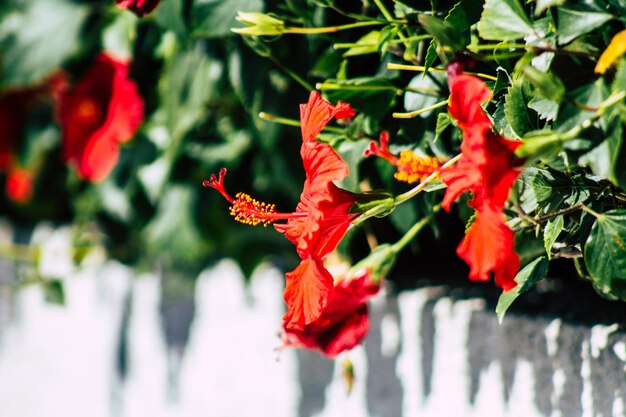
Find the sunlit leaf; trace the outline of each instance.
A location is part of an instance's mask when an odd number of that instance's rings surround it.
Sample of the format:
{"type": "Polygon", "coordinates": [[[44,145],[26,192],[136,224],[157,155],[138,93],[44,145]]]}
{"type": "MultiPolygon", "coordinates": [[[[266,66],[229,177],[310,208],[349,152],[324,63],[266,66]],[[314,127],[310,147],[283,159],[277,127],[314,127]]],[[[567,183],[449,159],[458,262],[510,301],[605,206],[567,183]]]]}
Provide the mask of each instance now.
{"type": "Polygon", "coordinates": [[[584,246],[584,260],[595,287],[600,293],[626,300],[626,209],[616,209],[598,215],[584,246]]]}
{"type": "Polygon", "coordinates": [[[517,286],[511,290],[502,293],[499,298],[496,308],[496,312],[499,322],[501,323],[508,309],[517,298],[523,293],[527,291],[543,280],[546,276],[548,269],[548,260],[544,257],[539,257],[527,265],[521,270],[518,273],[515,278],[517,286]]]}

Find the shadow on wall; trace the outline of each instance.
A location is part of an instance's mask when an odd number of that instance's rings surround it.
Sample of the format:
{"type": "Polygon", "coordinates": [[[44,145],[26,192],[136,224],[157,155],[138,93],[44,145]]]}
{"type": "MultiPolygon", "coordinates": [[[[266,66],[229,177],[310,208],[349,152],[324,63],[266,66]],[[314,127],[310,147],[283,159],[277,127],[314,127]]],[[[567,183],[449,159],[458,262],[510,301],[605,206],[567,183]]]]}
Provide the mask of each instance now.
{"type": "Polygon", "coordinates": [[[290,349],[277,352],[281,340],[277,336],[283,311],[281,273],[269,267],[258,270],[247,288],[236,264],[226,261],[194,278],[135,274],[119,264],[92,265],[64,279],[66,306],[46,303],[42,286],[31,286],[15,291],[15,264],[0,260],[0,400],[2,415],[27,417],[43,415],[81,416],[172,416],[259,416],[260,410],[271,410],[271,416],[398,416],[533,416],[624,415],[626,388],[624,369],[626,358],[626,335],[615,326],[576,326],[559,321],[508,315],[501,326],[480,299],[453,301],[444,288],[423,288],[394,295],[382,294],[371,305],[371,331],[364,345],[347,355],[355,365],[356,381],[352,396],[346,396],[339,365],[314,352],[290,349]]]}

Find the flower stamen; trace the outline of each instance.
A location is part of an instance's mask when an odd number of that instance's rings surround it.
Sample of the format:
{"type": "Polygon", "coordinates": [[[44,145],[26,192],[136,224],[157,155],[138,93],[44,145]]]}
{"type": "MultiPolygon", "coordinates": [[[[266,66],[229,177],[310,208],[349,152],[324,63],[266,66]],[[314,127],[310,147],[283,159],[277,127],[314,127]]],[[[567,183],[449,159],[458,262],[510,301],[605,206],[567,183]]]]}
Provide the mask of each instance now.
{"type": "Polygon", "coordinates": [[[222,168],[219,173],[219,176],[212,174],[208,180],[203,181],[203,186],[214,188],[231,204],[230,213],[237,221],[248,225],[255,226],[262,224],[266,226],[276,221],[305,217],[309,214],[305,212],[285,213],[280,213],[275,211],[275,205],[261,202],[242,192],[238,192],[233,199],[226,191],[224,185],[224,178],[227,172],[226,168],[222,168]]]}
{"type": "Polygon", "coordinates": [[[425,155],[421,156],[410,150],[401,151],[399,158],[391,153],[388,148],[389,142],[389,132],[383,131],[380,135],[379,139],[380,145],[376,142],[372,141],[364,153],[365,157],[373,155],[383,158],[396,167],[398,171],[393,175],[397,180],[411,184],[422,181],[434,172],[440,170],[442,161],[438,158],[425,155]]]}
{"type": "Polygon", "coordinates": [[[276,220],[275,205],[257,201],[245,193],[238,192],[235,199],[232,203],[230,210],[230,214],[234,217],[236,221],[253,226],[261,224],[265,227],[276,220]]]}
{"type": "Polygon", "coordinates": [[[439,158],[427,156],[420,156],[410,150],[405,150],[400,153],[400,157],[396,162],[397,172],[393,175],[397,180],[411,184],[422,181],[434,172],[440,169],[441,165],[439,158]]]}

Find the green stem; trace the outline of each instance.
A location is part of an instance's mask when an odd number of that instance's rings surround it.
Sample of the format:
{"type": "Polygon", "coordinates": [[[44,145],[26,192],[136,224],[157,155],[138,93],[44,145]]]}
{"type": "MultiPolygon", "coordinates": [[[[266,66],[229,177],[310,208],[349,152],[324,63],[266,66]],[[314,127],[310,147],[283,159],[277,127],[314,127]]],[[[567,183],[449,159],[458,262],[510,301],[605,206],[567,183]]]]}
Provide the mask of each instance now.
{"type": "MultiPolygon", "coordinates": [[[[378,46],[378,43],[362,43],[357,42],[353,43],[337,43],[333,45],[333,49],[347,49],[355,47],[363,47],[378,46]]],[[[417,41],[429,39],[433,37],[430,35],[418,35],[416,36],[407,37],[406,40],[411,41],[417,41]]],[[[403,40],[389,40],[389,44],[394,44],[403,43],[403,40]]]]}
{"type": "Polygon", "coordinates": [[[362,91],[395,91],[399,95],[403,94],[407,91],[420,93],[440,97],[441,95],[439,91],[433,88],[427,88],[407,86],[404,90],[393,86],[369,86],[347,85],[341,85],[328,82],[316,84],[315,88],[322,91],[333,90],[362,91]]]}
{"type": "Polygon", "coordinates": [[[585,205],[583,204],[581,204],[581,206],[582,210],[587,212],[592,215],[597,219],[604,217],[602,214],[596,212],[585,205]]]}
{"type": "Polygon", "coordinates": [[[363,27],[374,26],[378,26],[385,25],[385,22],[377,21],[368,21],[364,22],[359,22],[336,26],[324,27],[311,28],[301,27],[285,27],[283,33],[298,34],[313,35],[318,34],[331,33],[363,27]]]}
{"type": "Polygon", "coordinates": [[[471,51],[493,50],[498,49],[524,49],[528,46],[525,44],[516,44],[492,44],[474,45],[470,45],[466,48],[471,51]]]}
{"type": "Polygon", "coordinates": [[[545,215],[537,218],[533,219],[537,224],[543,223],[544,222],[562,215],[568,214],[575,211],[579,210],[584,209],[584,205],[581,203],[571,206],[571,207],[554,212],[545,215]]]}
{"type": "Polygon", "coordinates": [[[395,201],[396,205],[401,204],[406,201],[412,198],[420,192],[424,190],[429,183],[436,179],[441,171],[457,162],[461,158],[462,154],[459,154],[454,157],[446,162],[440,169],[432,173],[422,181],[422,182],[412,189],[396,197],[395,201]]]}
{"type": "Polygon", "coordinates": [[[308,91],[313,91],[314,87],[292,70],[284,65],[274,57],[270,55],[269,57],[272,62],[288,75],[295,81],[308,91]]]}
{"type": "Polygon", "coordinates": [[[429,111],[448,105],[448,99],[424,108],[415,111],[404,113],[399,112],[395,112],[391,115],[395,118],[404,119],[412,118],[429,111]]]}
{"type": "Polygon", "coordinates": [[[378,8],[385,18],[385,19],[389,21],[393,21],[395,19],[394,18],[381,1],[382,0],[374,0],[374,2],[378,8]]]}
{"type": "Polygon", "coordinates": [[[34,263],[37,259],[40,248],[31,245],[27,245],[8,243],[0,243],[0,258],[17,261],[30,262],[34,263]]]}
{"type": "MultiPolygon", "coordinates": [[[[394,22],[394,17],[387,9],[381,0],[374,0],[374,2],[380,11],[388,22],[394,22]]],[[[403,33],[401,27],[398,32],[398,36],[403,44],[405,45],[405,48],[409,49],[410,45],[410,41],[409,41],[407,36],[403,33]]]]}
{"type": "Polygon", "coordinates": [[[325,82],[316,84],[316,89],[323,91],[330,90],[337,90],[360,91],[396,91],[397,94],[402,94],[403,90],[392,86],[381,86],[347,85],[342,85],[331,83],[325,82]]]}
{"type": "Polygon", "coordinates": [[[402,238],[392,245],[392,248],[396,253],[402,250],[407,244],[411,242],[416,235],[430,222],[436,213],[440,211],[441,207],[441,204],[437,204],[439,205],[434,206],[431,213],[412,226],[402,238]]]}
{"type": "MultiPolygon", "coordinates": [[[[442,68],[430,67],[428,69],[424,66],[414,65],[399,64],[393,63],[388,63],[387,68],[389,69],[400,70],[415,71],[422,72],[426,70],[436,72],[447,72],[447,70],[442,68]]],[[[480,73],[468,72],[464,72],[467,74],[478,76],[478,77],[494,81],[496,81],[497,77],[488,74],[480,73]]]]}
{"type": "MultiPolygon", "coordinates": [[[[258,116],[263,120],[288,126],[298,127],[302,126],[301,125],[300,121],[293,119],[283,117],[264,112],[260,112],[258,116]]],[[[337,127],[330,126],[326,126],[322,129],[329,132],[340,133],[344,133],[344,129],[337,127]]]]}

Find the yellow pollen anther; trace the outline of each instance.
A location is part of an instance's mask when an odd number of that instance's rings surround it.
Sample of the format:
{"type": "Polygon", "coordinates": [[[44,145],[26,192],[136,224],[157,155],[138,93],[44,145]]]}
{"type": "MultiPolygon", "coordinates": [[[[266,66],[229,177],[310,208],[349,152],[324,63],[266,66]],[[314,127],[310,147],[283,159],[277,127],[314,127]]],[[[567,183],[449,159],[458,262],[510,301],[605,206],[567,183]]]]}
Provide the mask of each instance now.
{"type": "Polygon", "coordinates": [[[238,221],[242,223],[254,226],[261,224],[266,226],[276,220],[274,215],[275,211],[275,205],[257,201],[257,200],[244,193],[240,192],[236,194],[235,199],[230,209],[230,214],[238,221]]]}
{"type": "Polygon", "coordinates": [[[434,157],[426,156],[419,156],[410,150],[405,150],[400,153],[400,156],[396,163],[397,171],[393,176],[399,181],[406,182],[410,184],[420,181],[427,177],[434,172],[438,170],[441,166],[439,159],[434,157]]]}

